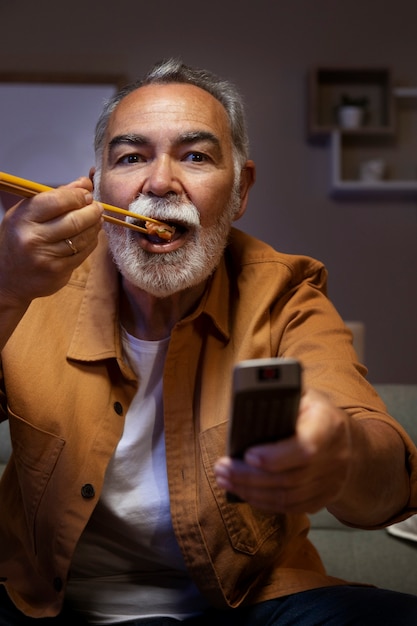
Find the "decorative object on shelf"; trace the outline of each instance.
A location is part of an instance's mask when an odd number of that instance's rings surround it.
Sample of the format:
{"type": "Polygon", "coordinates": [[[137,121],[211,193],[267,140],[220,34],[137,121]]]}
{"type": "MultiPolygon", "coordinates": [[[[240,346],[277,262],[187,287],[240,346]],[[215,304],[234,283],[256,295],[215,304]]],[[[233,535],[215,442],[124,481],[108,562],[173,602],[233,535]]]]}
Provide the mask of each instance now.
{"type": "Polygon", "coordinates": [[[381,181],[385,178],[387,168],[385,159],[380,158],[374,158],[362,162],[360,165],[360,180],[364,182],[376,182],[381,181]]]}
{"type": "Polygon", "coordinates": [[[360,97],[353,97],[346,94],[342,94],[340,103],[336,108],[337,118],[337,122],[340,127],[346,129],[353,129],[361,127],[365,124],[366,118],[368,112],[369,102],[368,98],[364,96],[360,97]]]}

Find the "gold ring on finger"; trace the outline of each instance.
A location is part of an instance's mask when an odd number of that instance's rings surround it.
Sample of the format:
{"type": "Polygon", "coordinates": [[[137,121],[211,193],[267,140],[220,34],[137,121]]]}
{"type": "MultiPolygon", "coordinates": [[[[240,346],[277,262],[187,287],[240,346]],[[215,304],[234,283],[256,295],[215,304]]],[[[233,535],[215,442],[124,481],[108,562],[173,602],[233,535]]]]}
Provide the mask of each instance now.
{"type": "Polygon", "coordinates": [[[65,242],[71,250],[73,255],[77,254],[79,251],[70,238],[67,238],[66,240],[65,238],[65,242]]]}

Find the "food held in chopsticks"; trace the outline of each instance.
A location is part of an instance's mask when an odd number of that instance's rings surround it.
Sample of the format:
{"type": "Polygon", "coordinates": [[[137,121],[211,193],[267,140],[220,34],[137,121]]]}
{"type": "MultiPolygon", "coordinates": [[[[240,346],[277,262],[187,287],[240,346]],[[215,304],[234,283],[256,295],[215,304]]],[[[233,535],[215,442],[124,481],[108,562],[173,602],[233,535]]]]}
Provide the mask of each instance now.
{"type": "Polygon", "coordinates": [[[170,241],[175,233],[175,227],[165,224],[159,223],[155,223],[148,220],[145,223],[145,227],[149,235],[157,235],[159,238],[170,241]]]}
{"type": "MultiPolygon", "coordinates": [[[[144,223],[144,226],[134,223],[112,217],[104,214],[103,219],[111,223],[129,228],[149,235],[156,236],[163,240],[170,241],[175,233],[175,227],[155,219],[147,217],[101,202],[101,204],[106,211],[123,215],[144,223]]],[[[30,197],[45,191],[49,191],[53,188],[0,171],[0,191],[4,191],[24,197],[30,197]]]]}

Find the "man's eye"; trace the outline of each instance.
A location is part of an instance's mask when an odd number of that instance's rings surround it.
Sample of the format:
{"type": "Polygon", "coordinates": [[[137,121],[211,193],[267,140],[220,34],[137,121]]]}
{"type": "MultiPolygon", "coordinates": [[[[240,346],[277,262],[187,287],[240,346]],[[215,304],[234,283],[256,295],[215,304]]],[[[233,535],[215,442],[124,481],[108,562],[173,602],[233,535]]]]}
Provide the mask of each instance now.
{"type": "Polygon", "coordinates": [[[205,154],[197,152],[192,152],[187,155],[185,160],[195,163],[200,163],[205,162],[209,159],[208,158],[205,154]]]}
{"type": "Polygon", "coordinates": [[[135,153],[136,154],[130,154],[120,157],[119,162],[122,163],[127,163],[127,164],[143,162],[144,159],[139,154],[135,153]]]}

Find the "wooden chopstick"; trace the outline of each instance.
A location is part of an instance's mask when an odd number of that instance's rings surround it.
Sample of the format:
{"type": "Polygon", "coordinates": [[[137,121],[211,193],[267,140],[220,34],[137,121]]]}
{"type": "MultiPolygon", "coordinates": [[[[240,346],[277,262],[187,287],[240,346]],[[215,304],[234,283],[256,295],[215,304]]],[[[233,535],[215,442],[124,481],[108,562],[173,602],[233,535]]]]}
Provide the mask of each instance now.
{"type": "MultiPolygon", "coordinates": [[[[4,191],[18,195],[22,197],[31,197],[39,193],[52,190],[53,188],[45,185],[9,174],[4,172],[0,172],[0,191],[4,191]]],[[[166,224],[158,220],[148,217],[143,216],[115,206],[100,202],[104,209],[110,212],[119,214],[154,223],[167,228],[166,224]]],[[[127,227],[141,232],[148,233],[147,229],[138,225],[103,214],[103,219],[111,223],[127,227]]]]}

